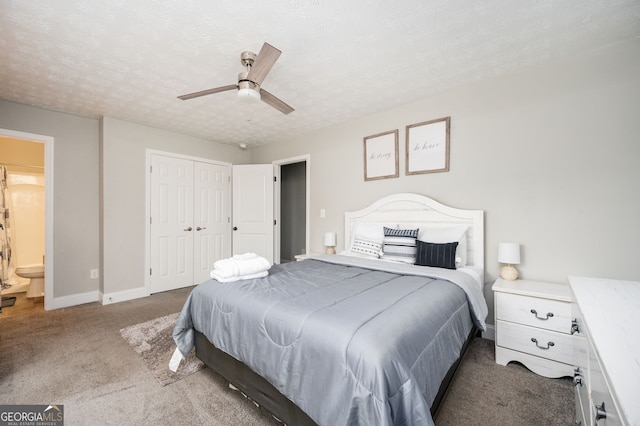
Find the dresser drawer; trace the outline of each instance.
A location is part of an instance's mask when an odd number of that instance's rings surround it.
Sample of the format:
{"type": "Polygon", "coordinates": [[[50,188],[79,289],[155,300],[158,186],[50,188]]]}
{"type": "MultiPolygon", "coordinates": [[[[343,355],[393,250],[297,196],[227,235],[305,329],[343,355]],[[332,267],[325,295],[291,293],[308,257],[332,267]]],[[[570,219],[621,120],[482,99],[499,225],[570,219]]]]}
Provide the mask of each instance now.
{"type": "Polygon", "coordinates": [[[498,320],[496,330],[496,345],[540,357],[568,364],[573,364],[573,337],[570,335],[509,322],[498,320]]]}
{"type": "Polygon", "coordinates": [[[558,332],[563,333],[570,333],[571,329],[572,313],[572,307],[570,303],[554,300],[526,296],[507,293],[496,293],[496,302],[500,309],[496,312],[497,320],[502,320],[558,332]]]}

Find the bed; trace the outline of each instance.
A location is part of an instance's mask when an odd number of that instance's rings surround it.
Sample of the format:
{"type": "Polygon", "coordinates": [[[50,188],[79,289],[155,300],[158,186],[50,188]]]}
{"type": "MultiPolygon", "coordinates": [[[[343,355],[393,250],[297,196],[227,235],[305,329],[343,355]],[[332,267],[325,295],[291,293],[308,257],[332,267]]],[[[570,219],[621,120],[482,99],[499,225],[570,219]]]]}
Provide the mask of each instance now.
{"type": "Polygon", "coordinates": [[[451,208],[419,194],[395,194],[382,198],[363,210],[345,213],[344,251],[337,255],[324,255],[297,262],[273,266],[266,278],[222,284],[212,279],[197,286],[186,301],[174,330],[174,339],[179,350],[184,356],[195,346],[197,356],[242,392],[286,424],[314,425],[365,424],[433,424],[432,416],[441,402],[467,345],[479,330],[484,330],[487,307],[483,297],[484,225],[483,211],[451,208]],[[417,236],[418,267],[405,258],[407,233],[417,236]],[[449,255],[438,257],[443,250],[449,255]]]}

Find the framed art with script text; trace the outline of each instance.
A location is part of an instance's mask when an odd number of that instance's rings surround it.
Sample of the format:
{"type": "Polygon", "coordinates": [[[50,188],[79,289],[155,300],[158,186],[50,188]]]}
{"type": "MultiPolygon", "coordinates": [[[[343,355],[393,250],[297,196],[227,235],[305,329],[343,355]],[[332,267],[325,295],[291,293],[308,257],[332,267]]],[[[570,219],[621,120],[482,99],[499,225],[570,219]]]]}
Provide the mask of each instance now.
{"type": "Polygon", "coordinates": [[[444,172],[449,172],[450,117],[446,117],[406,126],[406,175],[429,173],[444,172]]]}
{"type": "Polygon", "coordinates": [[[364,137],[363,141],[364,145],[364,177],[365,181],[391,178],[395,178],[399,176],[398,146],[398,129],[370,136],[364,137]]]}

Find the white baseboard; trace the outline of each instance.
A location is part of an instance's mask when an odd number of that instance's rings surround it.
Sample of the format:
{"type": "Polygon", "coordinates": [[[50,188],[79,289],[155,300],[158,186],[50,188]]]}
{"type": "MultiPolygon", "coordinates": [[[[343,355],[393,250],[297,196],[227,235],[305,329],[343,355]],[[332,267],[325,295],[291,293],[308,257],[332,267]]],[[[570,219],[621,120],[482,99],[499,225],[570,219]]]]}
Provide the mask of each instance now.
{"type": "Polygon", "coordinates": [[[490,340],[494,340],[495,342],[495,326],[492,324],[486,324],[486,328],[488,329],[482,333],[482,337],[490,340]]]}
{"type": "Polygon", "coordinates": [[[54,297],[49,303],[49,300],[45,299],[45,310],[51,310],[69,307],[83,304],[95,302],[99,301],[99,293],[97,290],[84,293],[76,294],[68,296],[54,297]]]}
{"type": "Polygon", "coordinates": [[[100,302],[105,305],[146,297],[150,295],[146,287],[139,287],[141,288],[132,289],[118,292],[106,293],[100,293],[100,302]]]}

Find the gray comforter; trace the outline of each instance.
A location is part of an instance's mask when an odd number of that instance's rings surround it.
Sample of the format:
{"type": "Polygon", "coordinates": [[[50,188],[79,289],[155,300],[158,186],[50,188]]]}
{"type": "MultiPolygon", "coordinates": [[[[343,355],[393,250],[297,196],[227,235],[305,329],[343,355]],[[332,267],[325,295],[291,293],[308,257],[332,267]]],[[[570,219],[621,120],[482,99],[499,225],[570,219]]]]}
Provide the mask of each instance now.
{"type": "Polygon", "coordinates": [[[273,266],[266,278],[223,284],[210,280],[195,288],[186,302],[174,330],[174,339],[181,353],[186,356],[194,345],[194,329],[200,331],[218,348],[240,360],[271,383],[320,425],[433,425],[429,408],[448,369],[458,357],[460,349],[474,322],[483,330],[487,309],[479,286],[464,272],[400,265],[336,255],[324,258],[273,266]]]}

